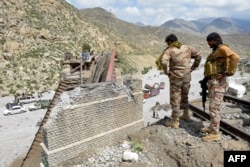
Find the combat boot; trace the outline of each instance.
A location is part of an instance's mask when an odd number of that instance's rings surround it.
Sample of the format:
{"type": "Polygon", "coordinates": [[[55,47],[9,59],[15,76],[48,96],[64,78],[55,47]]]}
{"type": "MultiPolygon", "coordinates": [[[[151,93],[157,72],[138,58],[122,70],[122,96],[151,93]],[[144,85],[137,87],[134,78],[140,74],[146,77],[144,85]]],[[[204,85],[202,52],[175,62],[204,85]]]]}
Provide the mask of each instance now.
{"type": "Polygon", "coordinates": [[[212,133],[214,131],[212,129],[208,127],[203,127],[205,128],[201,128],[200,131],[200,132],[205,133],[212,133]]]}
{"type": "Polygon", "coordinates": [[[221,140],[221,134],[217,132],[213,131],[212,130],[209,134],[203,137],[202,136],[202,141],[210,142],[211,141],[217,141],[221,140]]]}
{"type": "Polygon", "coordinates": [[[179,127],[179,119],[177,118],[173,118],[170,122],[166,122],[165,125],[165,126],[170,127],[176,129],[180,128],[179,127]]]}
{"type": "Polygon", "coordinates": [[[192,120],[191,119],[189,115],[189,111],[188,110],[184,110],[183,113],[179,118],[180,119],[188,122],[192,120]]]}

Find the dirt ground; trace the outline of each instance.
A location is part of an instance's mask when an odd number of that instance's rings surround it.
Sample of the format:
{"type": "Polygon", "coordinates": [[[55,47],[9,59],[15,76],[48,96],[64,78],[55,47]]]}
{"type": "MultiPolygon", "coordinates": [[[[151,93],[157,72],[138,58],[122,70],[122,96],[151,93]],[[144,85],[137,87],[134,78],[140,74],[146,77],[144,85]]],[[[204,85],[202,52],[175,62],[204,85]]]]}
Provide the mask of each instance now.
{"type": "MultiPolygon", "coordinates": [[[[132,140],[138,140],[142,141],[145,145],[145,155],[149,158],[150,162],[148,165],[144,164],[138,165],[140,164],[134,165],[137,167],[141,167],[145,166],[152,167],[192,167],[224,167],[223,159],[225,150],[250,150],[250,149],[247,143],[243,141],[238,141],[233,139],[229,136],[223,134],[221,141],[217,142],[202,142],[200,138],[202,135],[198,130],[202,125],[203,123],[199,121],[193,120],[191,123],[181,122],[181,128],[177,129],[174,129],[163,126],[161,120],[158,124],[150,126],[144,129],[139,133],[132,137],[131,136],[132,140]]],[[[129,166],[128,164],[123,164],[119,167],[124,167],[129,166]]],[[[130,166],[135,166],[131,164],[130,166]]]]}

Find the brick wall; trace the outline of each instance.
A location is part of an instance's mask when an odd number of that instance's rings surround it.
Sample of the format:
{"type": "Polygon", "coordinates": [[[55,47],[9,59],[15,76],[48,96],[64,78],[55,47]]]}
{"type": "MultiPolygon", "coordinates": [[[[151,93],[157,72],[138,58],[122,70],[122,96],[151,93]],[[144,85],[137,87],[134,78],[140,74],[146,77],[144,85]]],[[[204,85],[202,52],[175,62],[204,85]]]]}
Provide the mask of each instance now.
{"type": "Polygon", "coordinates": [[[134,133],[140,130],[143,126],[143,111],[142,104],[143,96],[141,88],[141,80],[131,79],[125,82],[126,85],[132,88],[132,90],[128,89],[125,85],[119,85],[109,82],[88,85],[84,85],[84,87],[79,87],[67,92],[64,92],[58,100],[56,105],[52,110],[50,118],[45,126],[44,124],[43,137],[43,142],[41,143],[42,151],[42,162],[44,166],[53,166],[61,162],[64,162],[85,152],[88,153],[92,150],[106,146],[116,144],[120,141],[126,139],[128,134],[134,133]]]}

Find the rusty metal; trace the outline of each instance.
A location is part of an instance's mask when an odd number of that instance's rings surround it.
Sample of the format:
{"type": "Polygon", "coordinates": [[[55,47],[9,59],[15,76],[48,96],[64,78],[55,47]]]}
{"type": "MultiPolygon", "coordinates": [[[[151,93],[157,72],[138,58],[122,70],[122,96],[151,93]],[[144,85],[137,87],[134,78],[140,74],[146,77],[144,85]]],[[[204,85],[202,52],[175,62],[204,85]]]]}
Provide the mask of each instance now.
{"type": "Polygon", "coordinates": [[[111,54],[109,65],[107,74],[106,79],[106,81],[115,81],[116,79],[115,67],[114,63],[115,65],[115,60],[116,52],[114,49],[111,54]]]}
{"type": "MultiPolygon", "coordinates": [[[[225,132],[224,133],[228,134],[237,139],[242,139],[246,141],[250,144],[250,134],[244,132],[238,128],[235,127],[231,125],[226,122],[221,120],[220,123],[220,127],[221,131],[225,132]]],[[[205,120],[209,120],[210,118],[209,114],[203,111],[199,108],[191,104],[189,104],[189,108],[192,110],[193,114],[200,118],[201,118],[205,120]]]]}

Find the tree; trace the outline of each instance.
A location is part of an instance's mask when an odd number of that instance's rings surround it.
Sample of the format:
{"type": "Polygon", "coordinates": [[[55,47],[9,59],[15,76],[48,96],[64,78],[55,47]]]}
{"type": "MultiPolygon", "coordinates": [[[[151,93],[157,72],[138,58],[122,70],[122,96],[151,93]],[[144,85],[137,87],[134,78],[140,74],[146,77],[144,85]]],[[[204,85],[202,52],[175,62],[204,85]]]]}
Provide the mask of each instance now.
{"type": "Polygon", "coordinates": [[[90,51],[91,47],[88,43],[83,43],[82,48],[82,52],[90,51]]]}

